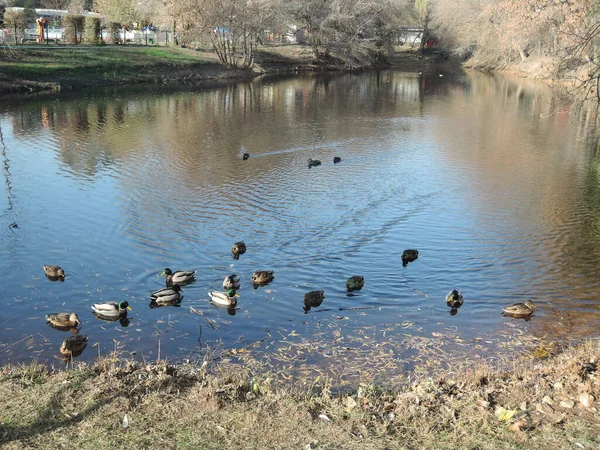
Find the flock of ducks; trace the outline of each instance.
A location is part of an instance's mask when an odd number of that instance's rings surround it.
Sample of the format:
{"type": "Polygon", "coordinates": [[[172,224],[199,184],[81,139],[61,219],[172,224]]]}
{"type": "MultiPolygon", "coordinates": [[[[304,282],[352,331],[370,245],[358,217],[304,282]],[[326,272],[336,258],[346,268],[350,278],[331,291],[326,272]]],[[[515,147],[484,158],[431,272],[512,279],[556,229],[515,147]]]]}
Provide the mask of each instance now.
{"type": "MultiPolygon", "coordinates": [[[[308,162],[308,166],[309,168],[318,166],[322,164],[323,163],[319,160],[315,159],[309,159],[308,162]]],[[[244,161],[248,160],[250,158],[250,154],[246,152],[242,154],[242,158],[244,161]]],[[[336,155],[333,159],[333,163],[336,164],[342,161],[341,157],[337,156],[336,155]]]]}
{"type": "MultiPolygon", "coordinates": [[[[79,356],[87,346],[88,336],[78,334],[81,322],[76,313],[70,312],[46,314],[46,321],[52,327],[62,331],[70,331],[74,334],[64,340],[59,350],[64,357],[69,358],[79,356]]],[[[150,293],[150,308],[172,305],[178,305],[182,299],[181,287],[195,280],[196,271],[177,270],[173,272],[170,268],[165,268],[160,275],[165,277],[166,287],[150,293]]],[[[208,291],[212,304],[235,312],[241,281],[239,276],[232,274],[225,277],[223,281],[223,291],[208,291]]],[[[92,304],[92,309],[95,315],[102,320],[109,321],[119,320],[122,324],[128,324],[127,312],[132,309],[127,301],[111,302],[92,304]]],[[[525,303],[516,303],[503,308],[503,314],[517,318],[527,318],[532,315],[535,305],[528,299],[525,303]]],[[[306,313],[312,308],[320,306],[325,298],[324,290],[316,290],[304,294],[304,309],[306,313]]],[[[464,302],[464,297],[457,289],[453,289],[445,297],[446,304],[451,308],[450,314],[455,315],[464,302]]],[[[254,288],[266,285],[274,280],[274,271],[259,270],[254,272],[251,278],[254,288]]],[[[43,265],[46,276],[53,281],[64,281],[66,272],[59,266],[51,265],[43,265]]],[[[349,293],[362,289],[364,285],[364,276],[355,275],[350,277],[346,282],[346,288],[349,293]]],[[[402,253],[401,259],[404,267],[418,258],[419,254],[418,250],[408,249],[402,253]]],[[[233,244],[231,251],[233,258],[237,260],[240,256],[246,252],[246,244],[241,241],[233,244]]]]}

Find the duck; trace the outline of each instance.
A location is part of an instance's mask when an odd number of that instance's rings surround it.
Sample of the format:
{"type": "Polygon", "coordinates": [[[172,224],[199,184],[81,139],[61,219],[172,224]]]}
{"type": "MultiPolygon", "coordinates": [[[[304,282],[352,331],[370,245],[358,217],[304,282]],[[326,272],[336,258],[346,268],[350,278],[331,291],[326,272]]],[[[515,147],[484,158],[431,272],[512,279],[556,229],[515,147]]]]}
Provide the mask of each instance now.
{"type": "Polygon", "coordinates": [[[341,157],[335,156],[333,159],[333,163],[335,164],[341,162],[341,157]]]}
{"type": "Polygon", "coordinates": [[[246,244],[242,241],[233,244],[231,251],[235,260],[239,259],[239,256],[245,253],[246,251],[246,244]]]}
{"type": "Polygon", "coordinates": [[[321,305],[323,301],[324,297],[324,290],[317,290],[306,293],[304,297],[304,309],[306,313],[313,307],[317,307],[321,305]]]}
{"type": "Polygon", "coordinates": [[[93,310],[96,315],[104,319],[112,319],[116,320],[123,317],[127,317],[127,311],[132,309],[129,305],[127,301],[118,302],[110,302],[100,303],[91,305],[93,310]]]}
{"type": "Polygon", "coordinates": [[[45,316],[47,322],[54,328],[64,331],[70,330],[77,327],[81,322],[78,317],[76,313],[52,313],[45,316]]]}
{"type": "Polygon", "coordinates": [[[404,250],[401,257],[403,265],[405,268],[407,266],[409,262],[412,262],[418,259],[418,254],[419,254],[418,250],[414,249],[407,249],[405,250],[404,250]]]}
{"type": "Polygon", "coordinates": [[[171,287],[164,288],[151,293],[150,297],[152,301],[158,304],[166,304],[181,300],[181,287],[177,284],[175,284],[171,287]]]}
{"type": "Polygon", "coordinates": [[[528,316],[532,314],[535,307],[534,303],[528,299],[525,303],[517,303],[504,307],[503,310],[504,314],[509,315],[515,317],[524,317],[528,316]]]}
{"type": "Polygon", "coordinates": [[[464,302],[464,300],[463,296],[458,290],[454,289],[448,293],[445,298],[447,304],[453,308],[457,308],[461,306],[464,302]]]}
{"type": "Polygon", "coordinates": [[[223,287],[226,291],[231,289],[238,290],[240,287],[240,277],[234,274],[233,274],[226,277],[225,278],[223,282],[223,287]]]}
{"type": "Polygon", "coordinates": [[[346,284],[347,290],[350,292],[357,290],[361,290],[364,285],[364,277],[362,276],[352,276],[347,280],[346,284]]]}
{"type": "Polygon", "coordinates": [[[166,283],[167,287],[171,287],[174,284],[188,283],[194,280],[195,275],[196,271],[187,271],[179,270],[174,272],[169,268],[165,268],[163,272],[159,276],[166,276],[166,283]]]}
{"type": "Polygon", "coordinates": [[[244,161],[250,158],[250,154],[248,153],[244,153],[243,155],[243,159],[244,161]]]}
{"type": "Polygon", "coordinates": [[[309,168],[321,165],[321,161],[320,160],[316,160],[310,159],[308,161],[308,166],[309,168]]]}
{"type": "Polygon", "coordinates": [[[59,349],[59,352],[64,356],[69,358],[79,356],[83,351],[87,345],[88,341],[88,337],[85,335],[76,335],[68,337],[64,340],[59,349]]]}
{"type": "Polygon", "coordinates": [[[230,289],[225,292],[210,291],[209,294],[212,302],[217,305],[229,308],[234,308],[237,304],[237,298],[235,298],[239,296],[234,289],[230,289]]]}
{"type": "Polygon", "coordinates": [[[66,275],[65,274],[64,270],[59,266],[53,265],[43,265],[43,268],[46,276],[52,279],[64,279],[66,275]]]}
{"type": "Polygon", "coordinates": [[[252,281],[255,286],[260,285],[264,285],[270,283],[274,278],[274,271],[255,271],[252,276],[252,281]]]}

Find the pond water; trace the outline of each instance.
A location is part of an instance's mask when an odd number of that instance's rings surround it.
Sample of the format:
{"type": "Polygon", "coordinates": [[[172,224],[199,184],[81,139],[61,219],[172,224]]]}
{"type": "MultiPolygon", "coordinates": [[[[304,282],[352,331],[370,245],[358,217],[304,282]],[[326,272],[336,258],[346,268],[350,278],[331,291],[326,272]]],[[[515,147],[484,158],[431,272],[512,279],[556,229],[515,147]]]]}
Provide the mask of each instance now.
{"type": "MultiPolygon", "coordinates": [[[[315,362],[332,356],[351,365],[376,353],[378,346],[404,369],[411,366],[411,358],[418,358],[416,339],[440,338],[439,346],[451,342],[457,353],[494,358],[516,335],[558,340],[597,336],[600,311],[597,289],[600,272],[600,175],[590,114],[576,114],[541,84],[474,73],[444,76],[386,71],[377,73],[313,75],[266,79],[183,92],[147,90],[67,95],[0,104],[2,195],[0,199],[0,264],[2,271],[0,322],[0,363],[28,361],[56,362],[60,343],[70,334],[48,327],[43,317],[50,312],[75,311],[83,322],[80,333],[89,336],[89,346],[77,360],[90,361],[113,350],[140,358],[201,358],[207,348],[246,350],[253,342],[257,350],[276,353],[297,343],[302,354],[321,347],[315,362]],[[183,287],[184,298],[179,307],[149,308],[149,293],[164,286],[163,268],[197,270],[196,282],[183,287]],[[221,289],[223,277],[236,272],[243,280],[235,314],[211,305],[207,292],[221,289]],[[126,300],[133,308],[128,325],[98,320],[92,313],[91,303],[126,300]],[[538,307],[529,322],[501,316],[502,306],[530,298],[538,307]],[[464,294],[465,304],[452,316],[443,298],[454,287],[464,294]],[[307,312],[303,308],[304,292],[324,289],[324,304],[307,312]],[[42,264],[59,264],[67,274],[65,282],[52,282],[43,275],[42,264]],[[250,278],[254,270],[275,270],[275,280],[254,290],[250,278]],[[364,275],[365,287],[349,296],[344,283],[350,275],[364,275]],[[232,259],[231,244],[243,239],[249,250],[237,260],[232,259]],[[420,258],[403,268],[402,250],[418,248],[420,258]],[[322,160],[321,166],[308,168],[308,158],[322,160]],[[335,352],[354,351],[352,358],[335,352]]],[[[304,355],[294,367],[310,359],[304,355]]]]}

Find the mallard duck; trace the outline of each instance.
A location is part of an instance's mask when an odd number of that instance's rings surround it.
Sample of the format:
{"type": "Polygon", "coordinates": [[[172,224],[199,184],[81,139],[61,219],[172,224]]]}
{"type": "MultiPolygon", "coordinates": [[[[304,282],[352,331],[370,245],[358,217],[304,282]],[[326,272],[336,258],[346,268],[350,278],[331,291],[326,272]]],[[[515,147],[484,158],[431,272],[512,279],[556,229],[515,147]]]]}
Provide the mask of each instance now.
{"type": "Polygon", "coordinates": [[[333,163],[335,164],[341,162],[341,158],[336,156],[336,157],[333,158],[333,163]]]}
{"type": "Polygon", "coordinates": [[[80,355],[83,351],[87,345],[88,341],[88,337],[84,335],[76,335],[68,337],[64,340],[59,350],[62,355],[66,357],[76,357],[80,355]]]}
{"type": "Polygon", "coordinates": [[[151,300],[159,304],[162,303],[171,303],[177,301],[181,299],[181,287],[177,284],[172,285],[174,286],[161,289],[154,292],[150,295],[151,300]]]}
{"type": "Polygon", "coordinates": [[[403,265],[405,268],[407,266],[409,262],[411,262],[415,261],[418,257],[419,252],[415,249],[406,249],[408,250],[404,250],[401,257],[403,265]]]}
{"type": "Polygon", "coordinates": [[[165,268],[163,272],[159,276],[166,276],[166,283],[167,287],[171,287],[174,284],[187,283],[193,281],[196,271],[183,271],[179,270],[174,272],[172,272],[170,268],[165,268]]]}
{"type": "Polygon", "coordinates": [[[240,255],[244,254],[246,251],[246,244],[242,241],[233,244],[231,251],[233,255],[234,259],[238,259],[240,255]]]}
{"type": "Polygon", "coordinates": [[[96,315],[104,319],[111,319],[116,320],[119,318],[127,316],[127,311],[132,309],[129,305],[127,301],[118,302],[110,302],[100,303],[91,305],[93,310],[96,315]]]}
{"type": "Polygon", "coordinates": [[[316,160],[310,159],[308,161],[308,168],[313,167],[321,165],[321,161],[320,160],[316,160]]]}
{"type": "Polygon", "coordinates": [[[462,305],[464,301],[463,296],[458,290],[454,289],[448,293],[445,298],[447,304],[453,308],[457,308],[461,306],[462,305]]]}
{"type": "Polygon", "coordinates": [[[230,289],[226,292],[222,292],[210,291],[209,294],[211,301],[217,305],[229,308],[233,308],[237,305],[237,301],[236,297],[240,297],[239,296],[234,289],[230,289]]]}
{"type": "Polygon", "coordinates": [[[46,316],[46,321],[53,327],[59,329],[63,331],[70,330],[77,327],[77,325],[81,323],[76,313],[52,313],[47,315],[46,316]]]}
{"type": "Polygon", "coordinates": [[[248,153],[244,153],[243,155],[243,159],[244,161],[250,158],[250,154],[248,153]]]}
{"type": "Polygon", "coordinates": [[[317,291],[312,291],[305,294],[304,299],[304,309],[306,313],[313,307],[317,307],[321,305],[323,301],[324,297],[324,290],[315,290],[317,291]]]}
{"type": "Polygon", "coordinates": [[[270,283],[274,278],[274,271],[255,271],[252,276],[252,281],[255,286],[258,285],[264,285],[270,283]]]}
{"type": "Polygon", "coordinates": [[[347,280],[346,285],[348,291],[351,292],[357,290],[361,290],[364,285],[364,277],[362,276],[352,276],[347,280]]]}
{"type": "Polygon", "coordinates": [[[535,307],[534,303],[528,299],[525,303],[517,303],[504,307],[503,310],[504,314],[509,315],[515,317],[524,317],[528,316],[532,314],[535,307]]]}
{"type": "Polygon", "coordinates": [[[59,266],[53,265],[43,265],[43,268],[46,276],[52,279],[60,279],[58,278],[64,279],[65,277],[65,273],[63,269],[59,266]]]}
{"type": "Polygon", "coordinates": [[[240,277],[234,274],[233,274],[226,277],[225,278],[223,282],[223,288],[226,290],[235,289],[233,290],[238,290],[240,287],[240,277]]]}

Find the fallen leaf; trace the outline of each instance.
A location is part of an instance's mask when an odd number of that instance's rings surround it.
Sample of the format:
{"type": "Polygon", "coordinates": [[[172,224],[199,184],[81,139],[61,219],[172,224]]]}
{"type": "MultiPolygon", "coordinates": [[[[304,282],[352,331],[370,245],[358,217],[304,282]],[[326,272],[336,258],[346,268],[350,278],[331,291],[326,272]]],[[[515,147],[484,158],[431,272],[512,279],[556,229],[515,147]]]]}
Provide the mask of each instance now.
{"type": "Polygon", "coordinates": [[[568,400],[566,401],[561,401],[559,405],[564,408],[573,408],[575,404],[573,400],[568,400]]]}
{"type": "Polygon", "coordinates": [[[549,405],[553,405],[554,402],[552,398],[548,396],[545,396],[542,401],[542,402],[547,404],[549,405]]]}
{"type": "Polygon", "coordinates": [[[583,393],[579,395],[579,400],[583,406],[587,408],[591,406],[595,399],[594,396],[587,393],[583,393]]]}
{"type": "Polygon", "coordinates": [[[496,417],[500,420],[503,421],[509,421],[517,412],[517,410],[506,410],[506,409],[502,407],[498,407],[495,412],[496,417]]]}
{"type": "Polygon", "coordinates": [[[353,397],[347,396],[345,402],[345,409],[348,411],[350,411],[356,407],[357,405],[356,401],[352,398],[353,397]]]}

